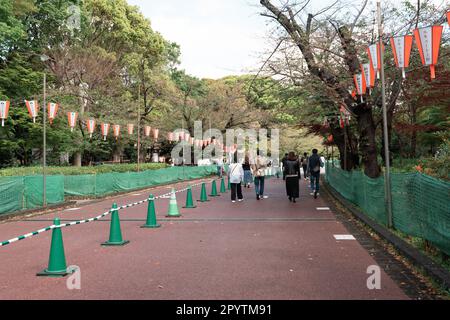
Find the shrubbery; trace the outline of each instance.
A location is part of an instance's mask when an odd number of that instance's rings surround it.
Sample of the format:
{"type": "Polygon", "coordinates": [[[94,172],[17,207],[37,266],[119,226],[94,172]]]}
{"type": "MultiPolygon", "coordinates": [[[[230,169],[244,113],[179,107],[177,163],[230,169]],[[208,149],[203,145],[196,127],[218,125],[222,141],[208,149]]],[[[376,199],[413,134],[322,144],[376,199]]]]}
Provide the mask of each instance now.
{"type": "Polygon", "coordinates": [[[450,180],[449,172],[450,170],[450,140],[446,139],[444,143],[440,147],[437,153],[434,157],[414,159],[410,159],[394,160],[393,172],[418,172],[441,179],[446,180],[450,180]]]}
{"type": "MultiPolygon", "coordinates": [[[[47,174],[52,175],[75,175],[94,174],[116,172],[133,172],[137,171],[137,164],[117,164],[113,165],[104,165],[85,167],[47,167],[47,174]]],[[[0,170],[0,176],[17,176],[42,175],[42,166],[36,166],[34,167],[23,167],[9,168],[0,170]]],[[[154,170],[168,167],[167,165],[162,163],[145,163],[140,165],[140,171],[149,170],[154,170]]]]}

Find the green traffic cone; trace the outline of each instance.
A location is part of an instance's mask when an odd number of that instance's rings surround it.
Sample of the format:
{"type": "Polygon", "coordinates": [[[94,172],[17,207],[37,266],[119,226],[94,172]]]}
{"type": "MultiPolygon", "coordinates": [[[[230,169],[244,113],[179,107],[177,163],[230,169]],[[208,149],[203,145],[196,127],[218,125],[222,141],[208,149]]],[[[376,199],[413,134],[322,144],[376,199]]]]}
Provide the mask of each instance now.
{"type": "Polygon", "coordinates": [[[222,178],[221,181],[220,193],[226,193],[225,180],[226,179],[222,178]]]}
{"type": "MultiPolygon", "coordinates": [[[[66,276],[69,272],[67,272],[67,268],[65,256],[64,247],[61,228],[58,227],[53,229],[49,259],[48,268],[37,274],[37,276],[58,277],[62,277],[66,276]]],[[[59,218],[54,218],[54,225],[59,226],[60,222],[59,218]]]]}
{"type": "Polygon", "coordinates": [[[181,216],[178,209],[176,197],[175,191],[173,188],[172,191],[171,195],[168,209],[168,213],[166,217],[179,217],[181,216]]]}
{"type": "Polygon", "coordinates": [[[145,225],[141,226],[141,228],[157,228],[161,227],[161,225],[157,223],[155,208],[154,202],[154,198],[153,194],[150,194],[148,201],[147,220],[145,225]]]}
{"type": "Polygon", "coordinates": [[[129,241],[125,240],[123,240],[121,231],[120,222],[119,216],[116,203],[114,203],[111,210],[111,214],[110,235],[109,240],[106,242],[102,243],[103,246],[121,246],[125,245],[129,243],[129,241]]]}
{"type": "Polygon", "coordinates": [[[192,190],[190,186],[187,189],[186,204],[183,208],[195,208],[198,206],[194,205],[192,195],[192,190]]]}
{"type": "Polygon", "coordinates": [[[217,192],[216,180],[213,180],[212,183],[212,188],[210,196],[212,197],[216,197],[220,195],[217,192]]]}
{"type": "Polygon", "coordinates": [[[207,202],[209,201],[207,197],[206,186],[205,182],[203,182],[202,185],[201,192],[201,196],[199,201],[202,202],[207,202]]]}

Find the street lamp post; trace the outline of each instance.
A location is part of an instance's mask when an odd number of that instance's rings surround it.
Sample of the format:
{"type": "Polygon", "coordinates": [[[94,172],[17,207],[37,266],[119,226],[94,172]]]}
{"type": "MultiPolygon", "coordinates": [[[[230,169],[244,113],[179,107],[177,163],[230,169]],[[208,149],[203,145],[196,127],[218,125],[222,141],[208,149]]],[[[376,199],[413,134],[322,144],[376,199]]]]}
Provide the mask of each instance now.
{"type": "Polygon", "coordinates": [[[44,102],[43,109],[43,207],[47,207],[46,192],[46,74],[44,71],[43,89],[43,93],[44,97],[43,98],[44,102]]]}
{"type": "Polygon", "coordinates": [[[140,85],[139,83],[138,92],[138,112],[137,135],[137,170],[139,173],[140,169],[140,121],[141,123],[140,114],[140,85]]]}
{"type": "Polygon", "coordinates": [[[383,30],[381,18],[381,0],[377,0],[377,14],[378,22],[379,44],[380,55],[381,73],[382,95],[383,122],[383,131],[384,145],[385,163],[386,167],[385,172],[385,200],[388,216],[387,222],[390,229],[393,225],[392,206],[391,184],[390,175],[390,164],[389,143],[388,132],[387,119],[386,100],[385,83],[384,60],[384,53],[382,47],[383,44],[382,41],[383,30]]]}
{"type": "MultiPolygon", "coordinates": [[[[46,98],[47,100],[46,93],[46,73],[44,69],[43,80],[43,159],[42,163],[43,169],[43,207],[47,207],[46,190],[46,120],[47,116],[46,111],[46,98]]],[[[42,62],[46,62],[50,59],[49,57],[45,55],[41,55],[40,57],[42,62]]]]}

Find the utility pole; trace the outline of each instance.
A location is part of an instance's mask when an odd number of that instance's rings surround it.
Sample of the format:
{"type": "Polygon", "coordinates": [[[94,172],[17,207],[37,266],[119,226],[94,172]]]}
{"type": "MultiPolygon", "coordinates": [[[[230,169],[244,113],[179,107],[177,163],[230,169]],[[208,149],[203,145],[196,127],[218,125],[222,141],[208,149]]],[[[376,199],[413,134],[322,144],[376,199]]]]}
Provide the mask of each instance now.
{"type": "Polygon", "coordinates": [[[138,109],[138,113],[137,122],[138,120],[137,127],[137,170],[139,173],[140,169],[140,120],[140,88],[140,82],[139,80],[138,91],[138,101],[137,105],[138,109]]]}
{"type": "Polygon", "coordinates": [[[387,218],[388,227],[392,228],[393,224],[392,207],[391,181],[390,176],[390,158],[389,147],[388,128],[387,121],[386,98],[385,83],[384,60],[384,53],[382,49],[383,44],[382,40],[383,32],[381,12],[381,0],[377,0],[377,10],[379,45],[380,55],[381,73],[382,95],[383,122],[383,128],[385,163],[386,167],[385,172],[385,202],[387,210],[388,217],[387,218]]]}
{"type": "Polygon", "coordinates": [[[43,83],[43,207],[47,207],[46,190],[46,74],[44,70],[43,83]]]}

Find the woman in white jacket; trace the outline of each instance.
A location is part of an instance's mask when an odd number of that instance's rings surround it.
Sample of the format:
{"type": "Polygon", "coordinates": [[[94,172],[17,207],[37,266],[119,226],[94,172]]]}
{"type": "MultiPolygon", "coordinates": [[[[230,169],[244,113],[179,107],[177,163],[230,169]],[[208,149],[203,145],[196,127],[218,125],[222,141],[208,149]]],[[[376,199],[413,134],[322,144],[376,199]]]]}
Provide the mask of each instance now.
{"type": "Polygon", "coordinates": [[[243,180],[244,176],[244,171],[241,163],[238,163],[237,154],[236,152],[234,155],[234,160],[232,164],[230,164],[229,169],[229,179],[231,186],[231,199],[234,204],[236,201],[236,195],[239,202],[243,201],[242,188],[241,184],[243,180]]]}

